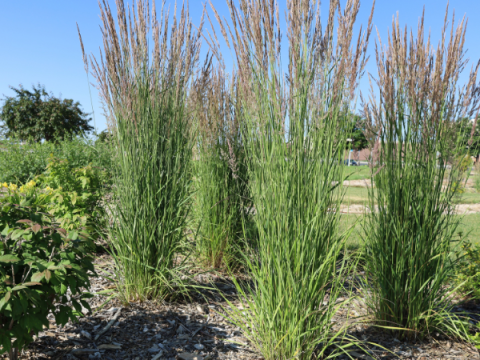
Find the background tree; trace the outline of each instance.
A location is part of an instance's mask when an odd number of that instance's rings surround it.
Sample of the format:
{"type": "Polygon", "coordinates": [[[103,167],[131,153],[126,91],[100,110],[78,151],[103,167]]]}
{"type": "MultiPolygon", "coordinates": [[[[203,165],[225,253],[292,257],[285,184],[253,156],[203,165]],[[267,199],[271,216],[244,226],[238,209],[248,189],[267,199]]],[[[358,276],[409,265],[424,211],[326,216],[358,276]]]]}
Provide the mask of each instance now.
{"type": "Polygon", "coordinates": [[[80,108],[80,104],[70,99],[59,99],[46,92],[44,86],[38,85],[38,87],[33,86],[33,91],[26,90],[21,85],[20,88],[9,87],[16,93],[16,97],[5,97],[5,101],[0,113],[0,118],[4,123],[7,129],[6,134],[7,137],[15,137],[21,140],[25,140],[38,142],[43,139],[50,141],[54,139],[61,139],[92,131],[93,127],[88,124],[91,119],[80,108]]]}
{"type": "Polygon", "coordinates": [[[352,118],[351,125],[351,132],[350,137],[352,140],[351,144],[347,143],[345,148],[360,151],[368,147],[368,141],[365,135],[365,120],[359,115],[350,114],[351,120],[352,118]]]}
{"type": "Polygon", "coordinates": [[[478,123],[473,130],[474,123],[475,122],[467,118],[464,118],[457,122],[457,131],[461,139],[461,143],[465,150],[470,156],[474,156],[477,163],[480,159],[480,126],[479,128],[478,123]]]}

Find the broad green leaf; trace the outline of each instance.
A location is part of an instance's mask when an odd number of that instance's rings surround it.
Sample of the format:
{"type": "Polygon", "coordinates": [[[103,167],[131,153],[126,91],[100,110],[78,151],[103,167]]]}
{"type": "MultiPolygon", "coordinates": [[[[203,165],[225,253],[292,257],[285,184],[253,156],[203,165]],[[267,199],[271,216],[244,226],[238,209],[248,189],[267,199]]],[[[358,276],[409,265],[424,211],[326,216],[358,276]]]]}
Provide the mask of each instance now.
{"type": "Polygon", "coordinates": [[[11,296],[12,293],[9,290],[5,295],[0,301],[0,311],[2,310],[6,303],[10,300],[11,296]]]}
{"type": "Polygon", "coordinates": [[[33,282],[39,282],[43,279],[45,275],[44,272],[37,272],[32,275],[31,280],[33,282]]]}
{"type": "Polygon", "coordinates": [[[73,192],[71,197],[71,201],[73,205],[75,205],[77,201],[77,193],[75,192],[73,192]]]}
{"type": "Polygon", "coordinates": [[[7,263],[15,263],[21,261],[17,256],[13,255],[9,254],[11,255],[6,255],[0,256],[0,262],[7,263]]]}
{"type": "Polygon", "coordinates": [[[14,231],[11,236],[12,239],[15,240],[18,238],[19,238],[26,232],[23,230],[18,229],[14,231]]]}
{"type": "Polygon", "coordinates": [[[23,289],[27,289],[27,286],[21,284],[16,286],[11,290],[14,291],[18,291],[23,289]]]}

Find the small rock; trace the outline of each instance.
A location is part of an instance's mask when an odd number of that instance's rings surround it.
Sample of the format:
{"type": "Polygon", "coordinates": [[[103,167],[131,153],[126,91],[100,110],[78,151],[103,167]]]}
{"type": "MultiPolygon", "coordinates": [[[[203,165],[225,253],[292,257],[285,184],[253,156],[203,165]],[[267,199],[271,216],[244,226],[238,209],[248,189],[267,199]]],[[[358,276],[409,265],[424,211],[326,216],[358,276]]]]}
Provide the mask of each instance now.
{"type": "Polygon", "coordinates": [[[89,339],[92,339],[92,335],[86,331],[82,330],[80,333],[81,335],[89,339]]]}
{"type": "Polygon", "coordinates": [[[208,312],[208,307],[206,310],[205,307],[201,306],[202,305],[197,305],[197,307],[196,308],[199,313],[204,314],[208,312]]]}
{"type": "Polygon", "coordinates": [[[49,351],[45,353],[45,355],[50,356],[54,356],[55,354],[55,352],[53,351],[49,351]]]}
{"type": "Polygon", "coordinates": [[[147,332],[150,330],[146,327],[144,327],[143,332],[147,332]]]}
{"type": "Polygon", "coordinates": [[[194,347],[198,350],[202,350],[206,347],[204,345],[200,344],[195,344],[194,347]]]}

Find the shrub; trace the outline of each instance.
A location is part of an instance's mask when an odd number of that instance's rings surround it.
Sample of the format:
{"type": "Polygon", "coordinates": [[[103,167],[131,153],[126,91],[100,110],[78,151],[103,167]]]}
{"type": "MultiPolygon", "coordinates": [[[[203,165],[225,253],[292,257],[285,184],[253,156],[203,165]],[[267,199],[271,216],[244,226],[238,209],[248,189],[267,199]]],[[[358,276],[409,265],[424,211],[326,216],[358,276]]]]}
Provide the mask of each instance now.
{"type": "Polygon", "coordinates": [[[9,182],[19,184],[24,183],[45,171],[46,166],[49,155],[54,152],[55,146],[51,143],[20,144],[14,141],[10,140],[8,141],[4,141],[0,150],[0,182],[9,182]]]}
{"type": "Polygon", "coordinates": [[[132,28],[123,26],[126,14],[121,2],[117,2],[118,17],[112,15],[109,7],[101,7],[106,62],[94,69],[113,130],[111,145],[114,150],[114,210],[116,215],[110,237],[122,296],[127,300],[167,296],[172,289],[175,270],[180,267],[176,257],[181,248],[185,236],[186,220],[190,209],[192,144],[189,117],[185,110],[189,84],[195,71],[200,48],[199,35],[193,31],[187,12],[182,11],[181,15],[173,14],[174,21],[179,27],[172,32],[162,23],[170,17],[164,12],[160,18],[150,13],[149,4],[138,6],[135,11],[138,18],[147,19],[132,28]],[[134,33],[143,39],[153,33],[153,41],[133,43],[123,42],[134,33]],[[115,18],[121,23],[119,37],[116,29],[115,18]],[[149,43],[154,45],[153,55],[149,43]],[[122,58],[134,60],[123,62],[122,58]],[[152,19],[152,30],[148,27],[152,19]]]}
{"type": "Polygon", "coordinates": [[[33,206],[40,206],[42,210],[48,212],[63,229],[70,230],[87,229],[91,232],[95,229],[99,230],[105,220],[105,210],[101,203],[106,187],[110,180],[105,171],[94,168],[90,165],[77,169],[71,169],[67,160],[61,160],[50,156],[46,172],[24,185],[11,184],[4,183],[0,186],[9,190],[11,196],[16,196],[19,202],[22,197],[30,199],[29,203],[33,206]]]}
{"type": "Polygon", "coordinates": [[[56,157],[68,160],[71,169],[83,167],[92,164],[92,166],[105,170],[107,174],[111,174],[111,155],[110,150],[107,144],[100,142],[96,144],[91,140],[78,137],[71,140],[60,141],[55,144],[50,142],[27,144],[21,144],[13,140],[5,141],[0,146],[0,182],[9,182],[19,184],[25,183],[29,180],[43,173],[46,169],[50,155],[52,154],[56,157]]]}
{"type": "MultiPolygon", "coordinates": [[[[47,186],[55,189],[53,199],[56,204],[65,203],[65,196],[69,198],[68,204],[74,206],[76,210],[80,209],[88,214],[92,221],[98,222],[102,218],[103,214],[101,211],[100,203],[104,194],[111,182],[110,178],[106,171],[92,166],[91,164],[80,168],[71,168],[68,160],[64,159],[60,159],[50,156],[48,164],[45,173],[37,177],[36,181],[44,187],[47,186]]],[[[68,213],[62,210],[58,209],[54,211],[59,212],[68,213]]],[[[56,213],[51,212],[53,216],[56,213]]],[[[51,211],[55,209],[48,209],[51,211]]]]}
{"type": "Polygon", "coordinates": [[[476,190],[476,191],[480,193],[480,162],[478,162],[475,166],[475,173],[474,182],[474,186],[476,190]]]}
{"type": "Polygon", "coordinates": [[[455,276],[457,284],[461,284],[459,291],[467,295],[476,299],[480,299],[480,246],[476,244],[472,244],[472,242],[468,240],[462,240],[461,249],[456,254],[457,262],[455,265],[455,276]]]}
{"type": "Polygon", "coordinates": [[[19,351],[33,341],[32,336],[37,334],[44,326],[48,328],[49,324],[47,317],[50,312],[54,314],[57,324],[64,325],[70,318],[73,322],[81,314],[82,308],[91,309],[85,300],[91,296],[86,291],[90,287],[89,276],[95,275],[92,259],[89,255],[92,245],[87,233],[76,231],[67,232],[56,224],[51,217],[46,215],[41,204],[43,194],[39,194],[32,184],[23,189],[27,193],[20,193],[13,184],[0,200],[0,339],[2,347],[0,353],[9,353],[10,359],[16,359],[19,351]]]}
{"type": "MultiPolygon", "coordinates": [[[[463,68],[464,21],[455,30],[452,26],[452,37],[446,36],[446,24],[437,49],[430,47],[430,39],[424,39],[423,17],[419,24],[417,38],[409,37],[399,29],[398,19],[394,22],[388,45],[377,52],[378,82],[380,101],[366,104],[364,113],[368,116],[370,132],[376,135],[376,159],[378,166],[371,174],[376,189],[369,188],[369,199],[371,208],[378,204],[378,210],[367,213],[365,254],[366,288],[372,292],[367,302],[374,315],[377,325],[398,333],[400,337],[424,337],[435,331],[466,338],[466,330],[459,318],[450,312],[449,293],[454,290],[447,285],[454,271],[450,261],[452,240],[459,222],[454,212],[453,199],[462,180],[464,171],[455,161],[451,171],[440,165],[451,161],[460,153],[460,147],[451,149],[448,133],[452,122],[477,111],[478,94],[472,86],[461,87],[458,83],[459,75],[463,68]]],[[[476,73],[472,72],[469,84],[475,84],[476,73]]],[[[376,92],[372,88],[372,99],[376,98],[376,92]]]]}

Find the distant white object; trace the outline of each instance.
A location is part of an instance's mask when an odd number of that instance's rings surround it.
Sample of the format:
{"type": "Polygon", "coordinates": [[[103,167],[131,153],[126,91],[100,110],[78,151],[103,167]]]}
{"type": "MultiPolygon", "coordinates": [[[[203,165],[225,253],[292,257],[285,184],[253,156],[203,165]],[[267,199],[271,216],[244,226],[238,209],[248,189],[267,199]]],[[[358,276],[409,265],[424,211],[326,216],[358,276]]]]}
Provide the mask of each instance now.
{"type": "MultiPolygon", "coordinates": [[[[350,150],[348,160],[348,166],[350,166],[350,162],[351,154],[352,150],[350,150]]],[[[347,142],[350,142],[350,144],[353,140],[351,138],[347,138],[347,142]]]]}

